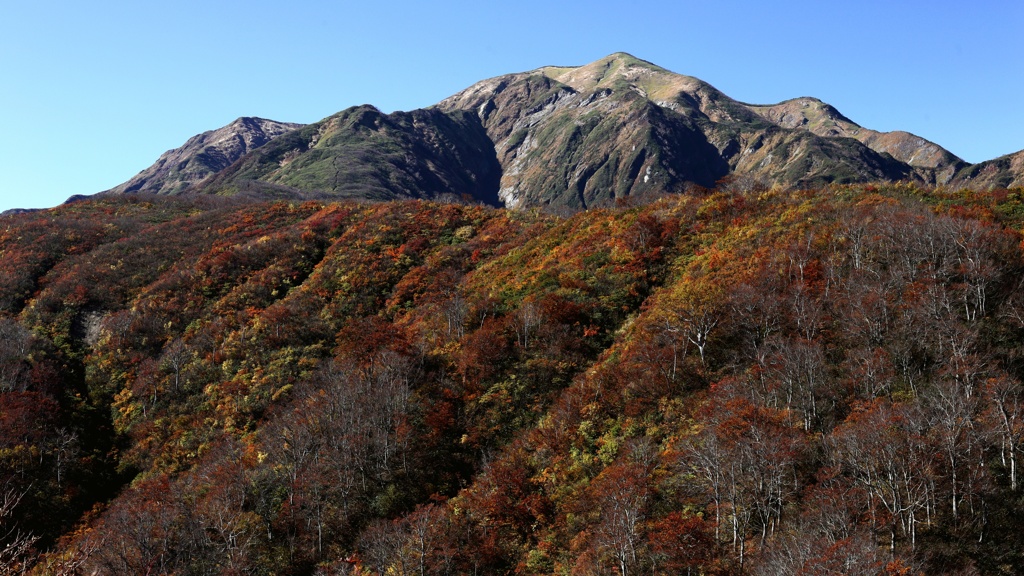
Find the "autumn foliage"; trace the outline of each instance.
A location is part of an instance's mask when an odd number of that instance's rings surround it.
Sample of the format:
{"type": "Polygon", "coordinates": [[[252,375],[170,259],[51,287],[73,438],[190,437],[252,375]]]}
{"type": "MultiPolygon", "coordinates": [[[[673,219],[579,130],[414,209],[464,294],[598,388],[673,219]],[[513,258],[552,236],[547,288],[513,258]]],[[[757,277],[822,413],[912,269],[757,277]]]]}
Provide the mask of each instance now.
{"type": "Polygon", "coordinates": [[[136,197],[93,199],[46,211],[0,217],[0,569],[45,574],[827,574],[1010,573],[1023,562],[1021,472],[1024,442],[1024,262],[1019,191],[968,193],[895,186],[794,191],[732,189],[670,197],[642,206],[583,212],[568,218],[453,204],[264,203],[136,197]]]}

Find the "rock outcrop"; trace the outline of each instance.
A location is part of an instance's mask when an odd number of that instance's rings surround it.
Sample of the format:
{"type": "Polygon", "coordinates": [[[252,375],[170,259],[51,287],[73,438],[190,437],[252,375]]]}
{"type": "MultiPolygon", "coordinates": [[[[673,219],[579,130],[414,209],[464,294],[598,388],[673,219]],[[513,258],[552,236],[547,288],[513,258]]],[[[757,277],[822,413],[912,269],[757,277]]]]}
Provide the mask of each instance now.
{"type": "Polygon", "coordinates": [[[114,194],[140,192],[160,194],[174,194],[182,192],[226,168],[241,157],[286,133],[301,127],[301,124],[279,122],[260,118],[242,117],[219,129],[205,132],[191,138],[182,146],[164,153],[155,163],[126,182],[107,191],[114,194]]]}

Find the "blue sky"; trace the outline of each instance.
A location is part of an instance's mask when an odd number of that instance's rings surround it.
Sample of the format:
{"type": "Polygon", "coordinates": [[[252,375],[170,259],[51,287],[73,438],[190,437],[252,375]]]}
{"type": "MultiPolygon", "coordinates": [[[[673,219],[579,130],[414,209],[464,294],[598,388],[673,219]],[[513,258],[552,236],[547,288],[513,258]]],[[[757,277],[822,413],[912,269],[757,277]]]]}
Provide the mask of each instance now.
{"type": "Polygon", "coordinates": [[[770,104],[800,95],[822,98],[858,124],[877,130],[908,130],[933,141],[973,163],[1024,149],[1024,44],[1018,40],[1024,25],[1024,2],[980,0],[970,3],[936,0],[739,2],[567,1],[466,2],[456,1],[266,1],[83,2],[3,0],[0,13],[0,208],[54,206],[74,194],[91,194],[123,182],[192,135],[227,124],[239,116],[258,116],[284,121],[311,122],[353,105],[371,103],[386,111],[425,107],[484,78],[554,64],[579,66],[620,50],[680,73],[703,79],[739,101],[770,104]]]}

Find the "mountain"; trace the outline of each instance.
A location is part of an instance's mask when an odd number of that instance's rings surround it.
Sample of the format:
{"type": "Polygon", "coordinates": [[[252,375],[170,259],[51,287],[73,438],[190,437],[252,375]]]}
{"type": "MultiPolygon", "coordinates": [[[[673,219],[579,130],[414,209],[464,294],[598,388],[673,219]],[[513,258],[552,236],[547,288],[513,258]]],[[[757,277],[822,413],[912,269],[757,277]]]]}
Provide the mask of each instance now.
{"type": "Polygon", "coordinates": [[[386,114],[368,105],[354,107],[305,127],[274,123],[274,129],[260,128],[261,138],[248,137],[241,120],[224,129],[195,137],[182,148],[168,153],[152,167],[110,192],[156,191],[160,193],[247,195],[259,197],[389,199],[414,198],[461,198],[510,207],[547,207],[576,210],[607,204],[618,199],[684,191],[693,185],[709,188],[728,176],[757,186],[810,187],[831,183],[910,181],[930,185],[984,187],[1024,181],[1024,169],[1012,156],[973,166],[934,143],[906,132],[879,132],[859,126],[830,105],[813,98],[797,98],[769,106],[738,102],[697,78],[678,74],[621,52],[579,67],[550,66],[484,80],[426,109],[386,114]],[[223,148],[209,142],[229,142],[230,150],[223,148]]]}
{"type": "Polygon", "coordinates": [[[621,52],[581,67],[545,67],[529,73],[507,75],[482,82],[439,103],[441,110],[475,110],[495,144],[504,169],[500,194],[507,205],[565,204],[578,209],[620,197],[681,190],[687,183],[710,187],[729,174],[744,174],[781,186],[805,186],[823,183],[913,178],[914,168],[851,139],[816,133],[801,126],[790,126],[728,97],[700,79],[676,74],[621,52]]]}
{"type": "Polygon", "coordinates": [[[242,117],[221,128],[203,133],[191,138],[182,146],[164,153],[155,163],[126,182],[111,189],[107,193],[133,193],[176,194],[202,182],[206,178],[223,170],[243,156],[288,132],[301,128],[301,124],[279,122],[260,118],[242,117]]]}

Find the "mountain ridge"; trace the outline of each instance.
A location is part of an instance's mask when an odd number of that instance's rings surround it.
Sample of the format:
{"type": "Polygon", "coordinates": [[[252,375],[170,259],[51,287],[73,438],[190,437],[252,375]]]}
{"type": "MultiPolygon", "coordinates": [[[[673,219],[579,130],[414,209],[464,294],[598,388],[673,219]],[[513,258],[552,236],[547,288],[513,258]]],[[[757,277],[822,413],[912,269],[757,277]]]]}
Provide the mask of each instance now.
{"type": "Polygon", "coordinates": [[[391,199],[454,197],[510,207],[544,207],[575,210],[601,205],[625,197],[680,192],[692,186],[712,187],[728,175],[769,186],[805,187],[825,184],[907,180],[921,184],[960,187],[1018,186],[1024,184],[1024,167],[1014,154],[971,165],[937,144],[905,131],[880,132],[860,126],[833,106],[813,97],[797,97],[774,104],[751,104],[735,100],[708,83],[620,52],[582,66],[550,66],[484,79],[424,109],[386,114],[368,105],[352,107],[307,126],[256,119],[268,128],[237,126],[242,120],[194,137],[127,182],[105,193],[148,191],[165,194],[244,194],[260,197],[391,199]]]}
{"type": "Polygon", "coordinates": [[[783,129],[698,78],[675,74],[625,54],[616,54],[578,68],[549,67],[484,80],[438,103],[439,109],[476,111],[487,128],[506,167],[500,193],[508,206],[533,205],[555,202],[581,208],[622,197],[681,190],[691,183],[709,188],[726,175],[743,173],[765,181],[770,185],[803,186],[823,183],[905,179],[913,175],[913,169],[859,144],[820,137],[809,132],[783,129]],[[573,168],[572,173],[554,174],[548,167],[561,165],[566,157],[573,168]]]}

